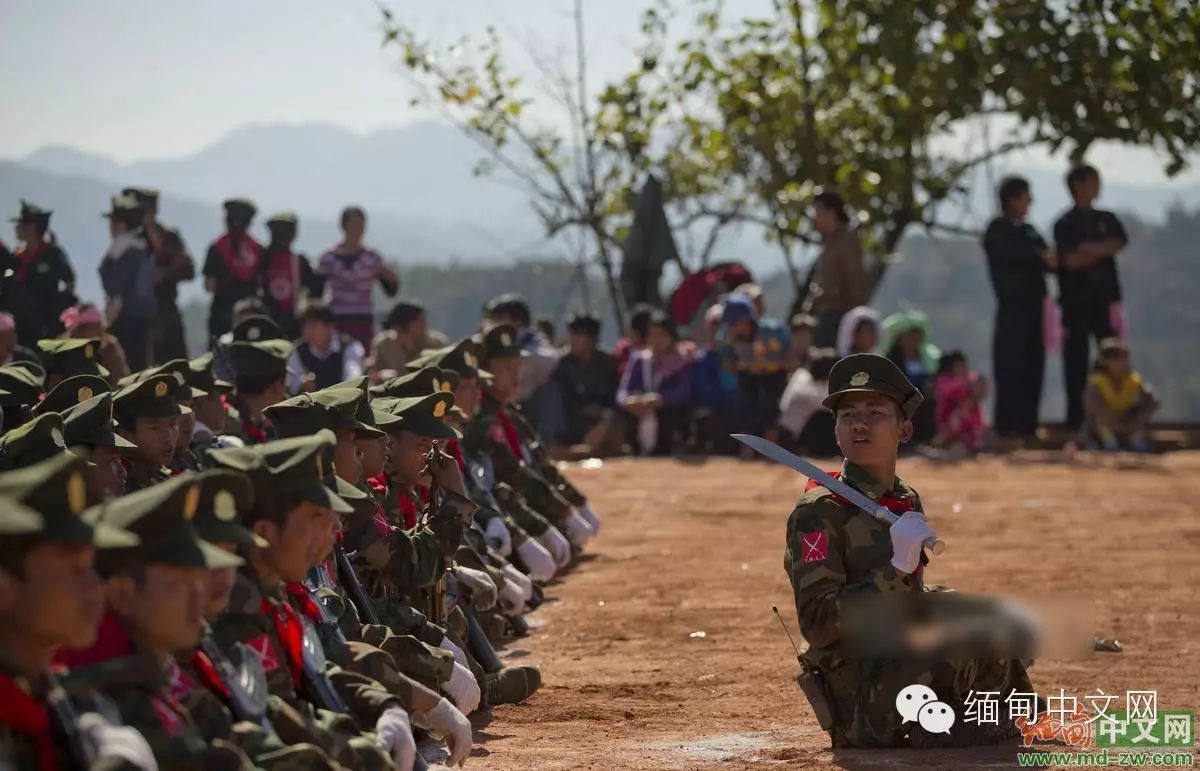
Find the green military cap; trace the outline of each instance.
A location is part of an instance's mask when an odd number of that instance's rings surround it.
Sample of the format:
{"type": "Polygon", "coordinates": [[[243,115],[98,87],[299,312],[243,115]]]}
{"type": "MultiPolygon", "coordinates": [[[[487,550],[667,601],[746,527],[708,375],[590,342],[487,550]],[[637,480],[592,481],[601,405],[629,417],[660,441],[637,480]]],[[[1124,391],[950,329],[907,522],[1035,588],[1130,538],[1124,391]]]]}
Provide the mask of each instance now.
{"type": "Polygon", "coordinates": [[[98,355],[100,340],[95,338],[67,338],[63,339],[40,339],[37,344],[41,353],[43,365],[47,376],[56,375],[65,378],[81,374],[88,374],[106,378],[110,374],[107,369],[99,364],[98,355]]]}
{"type": "Polygon", "coordinates": [[[287,371],[287,364],[293,349],[291,342],[280,339],[274,339],[261,342],[234,342],[229,346],[230,363],[234,372],[239,375],[269,376],[284,377],[287,371]]]}
{"type": "Polygon", "coordinates": [[[266,220],[266,224],[269,228],[274,227],[290,227],[295,228],[298,224],[298,217],[295,211],[283,211],[273,214],[266,220]]]}
{"type": "Polygon", "coordinates": [[[160,194],[159,190],[147,187],[126,187],[121,191],[121,195],[130,197],[136,200],[143,206],[147,205],[156,206],[160,194]]]}
{"type": "Polygon", "coordinates": [[[113,403],[118,422],[130,428],[137,418],[166,418],[188,413],[190,409],[182,406],[178,403],[176,395],[180,387],[180,377],[174,373],[165,373],[155,375],[123,387],[114,394],[113,403]]]}
{"type": "Polygon", "coordinates": [[[385,412],[375,409],[371,404],[370,400],[374,394],[369,387],[370,376],[363,375],[346,380],[322,390],[326,391],[349,388],[358,390],[362,397],[356,408],[355,414],[358,420],[366,425],[382,429],[393,423],[398,423],[399,419],[385,412]]]}
{"type": "Polygon", "coordinates": [[[37,403],[42,393],[44,378],[44,371],[37,370],[43,372],[40,376],[28,368],[14,364],[0,367],[0,391],[4,392],[0,397],[0,406],[33,405],[37,403]]]}
{"type": "Polygon", "coordinates": [[[436,349],[426,349],[415,359],[406,364],[406,370],[415,371],[428,366],[434,366],[454,371],[462,377],[490,378],[490,374],[480,370],[480,358],[483,352],[483,345],[469,336],[452,345],[436,349]]]}
{"type": "Polygon", "coordinates": [[[360,390],[347,388],[338,388],[303,394],[290,398],[264,409],[264,413],[281,437],[293,437],[307,435],[323,429],[352,429],[357,438],[366,439],[382,436],[382,432],[373,426],[373,420],[363,421],[363,417],[374,418],[360,412],[360,405],[365,401],[360,390]]]}
{"type": "Polygon", "coordinates": [[[874,354],[864,353],[850,355],[837,362],[830,371],[828,385],[830,394],[822,401],[825,407],[834,411],[841,397],[854,393],[874,393],[889,397],[900,405],[906,418],[911,419],[923,401],[922,393],[915,388],[902,371],[888,358],[874,354]]]}
{"type": "Polygon", "coordinates": [[[211,351],[203,354],[191,360],[188,364],[190,373],[187,377],[189,385],[210,394],[227,394],[233,390],[233,384],[216,377],[214,366],[214,355],[211,351]]]}
{"type": "Polygon", "coordinates": [[[7,500],[0,508],[0,532],[12,532],[12,527],[28,521],[28,509],[36,514],[40,522],[35,528],[18,530],[25,533],[37,533],[43,540],[72,543],[92,543],[101,548],[132,546],[138,543],[137,536],[115,524],[97,523],[95,516],[85,512],[87,495],[84,475],[85,461],[69,453],[60,453],[51,458],[0,475],[0,497],[17,502],[27,510],[10,510],[7,500]]]}
{"type": "Polygon", "coordinates": [[[97,566],[102,574],[109,575],[127,565],[153,563],[184,567],[218,569],[239,566],[243,560],[202,539],[194,524],[200,503],[200,478],[193,472],[185,472],[168,480],[105,502],[89,510],[100,522],[123,528],[137,535],[141,542],[135,547],[102,551],[97,558],[97,566]]]}
{"type": "Polygon", "coordinates": [[[91,399],[98,394],[109,393],[112,389],[108,381],[101,377],[93,375],[77,375],[63,380],[44,396],[42,400],[33,407],[33,414],[43,414],[47,412],[55,412],[62,413],[75,406],[91,399]]]}
{"type": "Polygon", "coordinates": [[[364,380],[361,388],[334,387],[317,391],[312,394],[313,400],[329,407],[334,419],[334,428],[349,428],[355,430],[358,439],[369,439],[381,437],[384,433],[380,429],[398,421],[395,417],[387,413],[373,408],[369,402],[369,394],[364,380]]]}
{"type": "Polygon", "coordinates": [[[36,463],[67,452],[63,431],[63,417],[57,413],[46,413],[27,422],[0,437],[0,470],[18,468],[36,463]]]}
{"type": "Polygon", "coordinates": [[[47,224],[53,211],[32,203],[24,199],[20,199],[20,205],[19,214],[15,217],[10,218],[10,222],[22,223],[47,224]]]}
{"type": "Polygon", "coordinates": [[[334,490],[338,483],[332,459],[336,438],[331,430],[319,430],[315,434],[277,440],[248,447],[210,450],[209,455],[215,466],[245,472],[254,484],[256,495],[273,500],[283,496],[295,496],[343,514],[352,513],[352,509],[334,490]]]}
{"type": "Polygon", "coordinates": [[[0,534],[5,536],[26,535],[41,532],[44,520],[37,512],[10,498],[0,495],[0,534]]]}
{"type": "Polygon", "coordinates": [[[517,357],[521,355],[521,349],[517,341],[517,331],[513,325],[505,323],[492,326],[479,336],[479,342],[482,347],[481,361],[485,363],[493,359],[517,357]]]}
{"type": "Polygon", "coordinates": [[[193,523],[202,538],[210,542],[225,542],[262,548],[270,544],[244,526],[242,516],[253,505],[255,490],[248,474],[229,469],[213,469],[200,474],[200,504],[193,523]]]}
{"type": "Polygon", "coordinates": [[[397,429],[436,439],[455,439],[462,436],[457,430],[444,422],[443,418],[454,404],[454,396],[449,393],[440,392],[422,396],[380,400],[377,406],[380,410],[384,410],[402,419],[397,429]]]}
{"type": "Polygon", "coordinates": [[[427,395],[437,392],[453,392],[459,381],[459,375],[453,371],[434,366],[428,366],[417,371],[393,378],[381,384],[371,388],[371,392],[378,397],[391,398],[401,398],[427,395]]]}
{"type": "Polygon", "coordinates": [[[106,446],[122,449],[134,449],[137,445],[118,435],[115,430],[116,424],[113,418],[113,396],[111,392],[102,392],[79,404],[69,408],[61,413],[64,421],[63,432],[64,442],[67,447],[90,446],[106,446]]]}
{"type": "Polygon", "coordinates": [[[206,391],[193,386],[188,382],[192,374],[187,360],[181,358],[172,360],[157,366],[139,371],[123,378],[117,384],[119,388],[143,381],[152,376],[163,374],[172,374],[177,376],[177,383],[174,389],[173,394],[177,401],[189,401],[193,399],[208,395],[206,391]]]}
{"type": "Polygon", "coordinates": [[[227,214],[237,216],[249,220],[253,218],[257,212],[257,208],[252,200],[245,198],[232,198],[224,201],[222,205],[227,214]]]}
{"type": "Polygon", "coordinates": [[[348,388],[361,390],[367,393],[370,376],[366,375],[360,375],[327,387],[325,390],[343,388],[348,388]]]}
{"type": "Polygon", "coordinates": [[[247,342],[254,343],[269,340],[287,340],[287,336],[281,326],[270,317],[258,314],[245,317],[232,327],[232,342],[247,342]]]}

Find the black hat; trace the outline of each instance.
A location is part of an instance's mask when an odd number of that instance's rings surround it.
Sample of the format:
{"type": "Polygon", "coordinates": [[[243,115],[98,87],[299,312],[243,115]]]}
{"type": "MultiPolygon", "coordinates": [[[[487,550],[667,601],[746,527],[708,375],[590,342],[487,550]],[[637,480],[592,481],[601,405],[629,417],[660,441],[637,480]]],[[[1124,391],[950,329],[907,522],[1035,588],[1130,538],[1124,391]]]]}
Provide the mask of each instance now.
{"type": "Polygon", "coordinates": [[[232,327],[232,342],[243,342],[256,343],[269,340],[288,340],[286,333],[278,323],[268,316],[257,314],[245,317],[232,327]]]}
{"type": "Polygon", "coordinates": [[[203,354],[191,360],[188,365],[190,373],[187,377],[189,385],[209,394],[227,394],[233,391],[233,384],[216,377],[214,366],[214,355],[211,351],[203,354]]]}
{"type": "Polygon", "coordinates": [[[332,460],[332,452],[337,440],[331,431],[322,430],[312,435],[278,440],[248,447],[210,450],[209,456],[216,466],[241,471],[249,476],[255,488],[256,497],[271,499],[293,495],[344,514],[352,513],[352,508],[333,490],[338,484],[332,460]]]}
{"type": "Polygon", "coordinates": [[[138,537],[118,526],[96,523],[95,517],[85,514],[87,493],[84,475],[85,461],[69,453],[61,453],[49,459],[0,475],[0,498],[6,499],[0,506],[0,531],[9,534],[17,532],[37,533],[41,539],[49,541],[91,543],[101,548],[131,546],[138,544],[138,537]],[[34,527],[28,521],[30,512],[34,513],[38,521],[34,527]],[[13,500],[25,509],[13,507],[13,500]]]}
{"type": "Polygon", "coordinates": [[[127,428],[132,428],[136,418],[163,418],[177,416],[191,411],[179,404],[176,397],[181,381],[176,373],[164,373],[150,376],[145,379],[126,386],[117,391],[113,397],[114,408],[118,422],[127,428]]]}
{"type": "Polygon", "coordinates": [[[55,412],[62,413],[75,406],[91,399],[97,394],[108,393],[112,391],[110,384],[104,378],[93,375],[77,375],[63,380],[48,393],[44,397],[32,410],[34,414],[42,414],[48,412],[55,412]]]}
{"type": "Polygon", "coordinates": [[[156,189],[145,187],[126,187],[121,192],[122,196],[126,196],[131,197],[139,202],[143,206],[149,205],[156,207],[159,198],[160,192],[156,189]]]}
{"type": "Polygon", "coordinates": [[[261,342],[234,342],[229,346],[230,363],[235,374],[242,375],[286,377],[287,363],[294,347],[288,340],[272,339],[261,342]]]}
{"type": "Polygon", "coordinates": [[[262,548],[269,545],[266,541],[245,527],[243,523],[243,516],[250,508],[254,500],[254,487],[249,476],[244,473],[228,469],[213,469],[200,474],[200,504],[193,523],[202,538],[210,542],[226,542],[262,548]]]}
{"type": "Polygon", "coordinates": [[[248,224],[253,218],[258,210],[255,205],[251,200],[244,198],[234,198],[223,201],[223,207],[228,215],[244,220],[248,224]]]}
{"type": "Polygon", "coordinates": [[[46,413],[27,422],[0,437],[0,470],[18,468],[36,463],[59,455],[68,454],[63,433],[63,417],[57,413],[46,413]]]}
{"type": "Polygon", "coordinates": [[[107,369],[100,365],[97,358],[101,340],[94,338],[66,338],[64,339],[40,339],[37,344],[41,353],[43,365],[47,376],[56,375],[65,378],[81,374],[88,374],[106,378],[110,374],[107,369]]]}
{"type": "Polygon", "coordinates": [[[597,338],[601,330],[601,320],[597,317],[589,313],[584,312],[573,314],[567,319],[566,326],[569,331],[576,332],[581,332],[597,338]]]}
{"type": "Polygon", "coordinates": [[[135,449],[136,445],[115,432],[116,424],[113,418],[113,398],[111,392],[103,392],[61,412],[64,421],[63,432],[64,442],[67,447],[90,446],[107,446],[125,450],[135,449]]]}
{"type": "Polygon", "coordinates": [[[493,326],[482,333],[479,340],[483,350],[481,358],[483,364],[495,359],[517,357],[521,356],[521,349],[517,341],[517,330],[513,325],[505,323],[493,326]]]}
{"type": "Polygon", "coordinates": [[[389,380],[370,389],[375,396],[386,398],[398,398],[424,396],[437,392],[453,392],[459,384],[459,375],[455,371],[434,366],[427,366],[418,370],[389,380]]]}
{"type": "Polygon", "coordinates": [[[388,412],[400,418],[402,422],[392,430],[411,432],[421,436],[437,439],[454,439],[462,437],[458,431],[444,422],[443,418],[454,404],[454,398],[452,394],[442,392],[423,396],[395,399],[382,399],[377,402],[377,408],[388,412]]]}
{"type": "Polygon", "coordinates": [[[415,371],[428,366],[435,366],[458,373],[460,377],[490,379],[491,375],[480,368],[480,358],[483,353],[483,345],[478,341],[469,337],[463,339],[452,345],[441,348],[423,350],[419,356],[406,364],[406,370],[415,371]]]}
{"type": "Polygon", "coordinates": [[[27,367],[14,364],[0,367],[0,394],[0,405],[6,406],[27,405],[35,405],[41,396],[44,379],[44,370],[37,366],[38,374],[27,367]]]}
{"type": "Polygon", "coordinates": [[[52,214],[52,210],[46,209],[21,198],[19,214],[16,217],[10,218],[10,222],[38,224],[45,228],[48,224],[50,218],[52,214]]]}
{"type": "Polygon", "coordinates": [[[823,405],[830,410],[836,410],[837,403],[845,395],[855,393],[874,393],[889,397],[901,407],[906,419],[911,419],[923,401],[922,393],[915,388],[902,371],[888,358],[874,354],[864,353],[847,356],[835,364],[829,375],[829,395],[823,400],[823,405]]]}
{"type": "Polygon", "coordinates": [[[201,493],[199,476],[192,472],[185,472],[168,480],[105,502],[87,511],[102,523],[116,526],[134,533],[141,541],[137,546],[103,551],[97,555],[97,566],[102,574],[110,574],[128,565],[151,563],[214,569],[234,567],[242,564],[242,559],[202,539],[193,522],[199,509],[201,493]]]}
{"type": "Polygon", "coordinates": [[[101,217],[121,221],[127,225],[132,226],[140,224],[144,215],[142,205],[138,198],[131,195],[120,195],[111,197],[109,211],[102,213],[101,217]]]}

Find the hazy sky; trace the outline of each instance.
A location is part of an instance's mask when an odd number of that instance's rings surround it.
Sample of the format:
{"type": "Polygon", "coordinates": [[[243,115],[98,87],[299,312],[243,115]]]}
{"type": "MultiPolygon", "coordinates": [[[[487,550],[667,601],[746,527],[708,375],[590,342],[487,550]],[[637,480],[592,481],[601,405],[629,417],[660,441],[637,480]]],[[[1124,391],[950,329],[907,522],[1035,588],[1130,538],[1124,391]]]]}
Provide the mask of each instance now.
{"type": "MultiPolygon", "coordinates": [[[[428,117],[408,107],[410,93],[396,69],[394,52],[381,51],[378,12],[372,0],[139,0],[1,0],[0,19],[5,39],[0,51],[0,157],[20,157],[46,144],[66,144],[122,160],[183,155],[196,151],[232,129],[248,123],[329,122],[362,132],[428,117]]],[[[574,50],[570,0],[392,0],[388,5],[420,31],[448,41],[493,23],[503,35],[534,42],[548,58],[568,61],[574,50]]],[[[592,87],[624,74],[635,61],[634,47],[640,37],[638,17],[649,0],[585,0],[592,87]]],[[[1162,162],[1145,149],[1101,148],[1091,159],[1102,164],[1109,177],[1132,183],[1163,183],[1162,162]]],[[[768,6],[770,0],[738,0],[728,6],[747,13],[768,6]]],[[[1192,168],[1171,185],[1200,182],[1200,169],[1192,168]]],[[[1031,153],[1025,162],[1061,167],[1062,162],[1031,153]]]]}

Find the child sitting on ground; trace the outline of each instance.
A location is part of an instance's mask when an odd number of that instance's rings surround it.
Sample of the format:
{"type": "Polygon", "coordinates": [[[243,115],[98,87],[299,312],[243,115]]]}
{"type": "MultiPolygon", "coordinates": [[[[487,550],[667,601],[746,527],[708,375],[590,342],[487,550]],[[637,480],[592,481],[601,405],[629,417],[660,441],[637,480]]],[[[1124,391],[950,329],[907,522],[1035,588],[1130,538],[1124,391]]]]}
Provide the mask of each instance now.
{"type": "Polygon", "coordinates": [[[1114,451],[1125,447],[1137,453],[1149,450],[1147,431],[1150,418],[1160,405],[1160,401],[1152,388],[1139,373],[1132,371],[1129,350],[1118,338],[1108,338],[1100,342],[1100,357],[1095,370],[1089,378],[1084,398],[1086,445],[1091,446],[1099,445],[1104,451],[1114,451]]]}
{"type": "Polygon", "coordinates": [[[933,443],[947,450],[960,443],[968,453],[976,453],[982,449],[985,427],[981,404],[987,393],[987,382],[975,371],[970,370],[965,356],[961,351],[950,351],[940,358],[937,376],[935,380],[936,408],[935,417],[937,433],[933,443]]]}

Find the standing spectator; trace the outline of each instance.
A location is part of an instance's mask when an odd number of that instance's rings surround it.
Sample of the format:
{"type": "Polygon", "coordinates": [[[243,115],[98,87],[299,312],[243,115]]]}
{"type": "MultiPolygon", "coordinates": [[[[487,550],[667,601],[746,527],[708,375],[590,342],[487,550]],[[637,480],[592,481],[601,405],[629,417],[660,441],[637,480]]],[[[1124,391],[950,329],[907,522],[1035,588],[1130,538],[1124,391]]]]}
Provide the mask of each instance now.
{"type": "Polygon", "coordinates": [[[105,317],[94,304],[85,302],[68,308],[59,316],[64,329],[64,336],[69,338],[100,341],[95,355],[100,365],[107,371],[110,382],[115,383],[132,374],[126,356],[119,340],[107,331],[105,317]]]}
{"type": "Polygon", "coordinates": [[[32,350],[40,339],[56,336],[59,332],[58,315],[76,300],[73,293],[75,278],[69,259],[48,228],[52,211],[22,200],[19,215],[12,219],[18,244],[0,265],[0,284],[3,296],[3,308],[20,320],[17,332],[20,344],[32,350]]]}
{"type": "Polygon", "coordinates": [[[883,321],[883,327],[890,339],[887,356],[907,376],[909,380],[924,395],[924,401],[913,416],[914,431],[912,441],[918,443],[929,442],[938,430],[935,419],[935,379],[939,371],[941,351],[928,340],[928,316],[917,309],[893,314],[883,321]]]}
{"type": "Polygon", "coordinates": [[[441,332],[429,329],[426,308],[414,299],[401,299],[392,308],[385,320],[385,329],[375,336],[367,362],[367,370],[374,373],[388,371],[402,373],[409,362],[419,357],[422,351],[444,347],[450,343],[441,332]]]}
{"type": "Polygon", "coordinates": [[[363,208],[351,206],[344,209],[341,214],[342,242],[321,257],[316,268],[316,274],[326,280],[326,298],[340,330],[360,341],[368,353],[375,333],[372,291],[373,284],[378,280],[388,297],[394,297],[399,289],[399,280],[380,254],[363,244],[366,217],[363,208]]]}
{"type": "Polygon", "coordinates": [[[818,321],[815,344],[821,347],[834,346],[842,317],[852,309],[866,304],[870,296],[861,250],[856,236],[848,227],[850,220],[843,200],[837,192],[826,191],[816,195],[812,208],[813,227],[822,237],[823,249],[817,260],[811,291],[814,295],[811,308],[818,321]]]}
{"type": "MultiPolygon", "coordinates": [[[[738,430],[774,438],[780,399],[787,385],[790,336],[779,323],[759,317],[759,309],[748,295],[736,290],[725,297],[720,336],[723,368],[736,374],[738,386],[738,430]]],[[[752,457],[753,453],[748,448],[740,451],[744,458],[752,457]]]]}
{"type": "Polygon", "coordinates": [[[203,269],[206,290],[213,295],[208,326],[210,338],[219,338],[233,327],[233,307],[239,300],[259,295],[259,267],[263,249],[247,231],[257,211],[252,201],[238,198],[224,201],[226,232],[209,247],[203,269]]]}
{"type": "Polygon", "coordinates": [[[691,415],[692,399],[692,367],[694,359],[694,347],[680,343],[674,321],[665,313],[656,310],[650,319],[646,347],[632,354],[618,389],[617,402],[637,420],[636,437],[641,454],[663,455],[672,452],[685,436],[691,415]]]}
{"type": "Polygon", "coordinates": [[[157,220],[159,191],[147,188],[126,188],[121,194],[134,197],[143,209],[143,234],[155,261],[156,319],[152,333],[152,348],[156,360],[160,362],[188,358],[182,316],[178,307],[178,285],[195,278],[195,266],[178,230],[163,225],[157,220]]]}
{"type": "Polygon", "coordinates": [[[878,312],[868,306],[859,306],[844,314],[838,326],[836,352],[841,357],[859,353],[873,353],[879,345],[881,316],[878,312]]]}
{"type": "Polygon", "coordinates": [[[1064,330],[1064,378],[1067,394],[1067,424],[1070,429],[1078,429],[1083,421],[1083,392],[1088,379],[1091,337],[1098,341],[1111,337],[1127,339],[1127,335],[1115,256],[1128,242],[1124,227],[1113,213],[1093,208],[1092,204],[1100,193],[1100,176],[1094,167],[1083,165],[1074,168],[1067,174],[1066,181],[1075,206],[1063,215],[1053,227],[1058,257],[1059,296],[1064,330]]]}
{"type": "Polygon", "coordinates": [[[288,211],[272,215],[265,223],[271,236],[261,261],[261,293],[267,313],[275,320],[290,338],[294,339],[300,336],[300,325],[299,313],[303,289],[310,299],[321,298],[325,281],[316,275],[306,256],[293,251],[292,247],[298,232],[298,219],[296,213],[288,211]]]}
{"type": "Polygon", "coordinates": [[[551,378],[557,385],[563,402],[564,426],[558,440],[567,445],[585,444],[596,454],[614,454],[620,451],[623,433],[616,414],[616,393],[619,382],[615,357],[597,348],[601,329],[601,320],[589,314],[576,314],[567,320],[568,344],[567,352],[560,358],[551,378]]]}
{"type": "Polygon", "coordinates": [[[19,344],[15,319],[11,313],[0,312],[0,366],[4,366],[17,361],[26,361],[38,363],[41,359],[34,351],[19,344]]]}
{"type": "Polygon", "coordinates": [[[324,389],[363,374],[364,351],[361,342],[337,330],[333,313],[324,303],[314,303],[309,305],[301,315],[302,334],[295,346],[288,366],[290,391],[294,393],[324,389]]]}
{"type": "Polygon", "coordinates": [[[135,372],[149,367],[153,361],[151,338],[156,318],[155,259],[146,242],[142,228],[143,213],[136,197],[121,195],[112,198],[110,211],[103,216],[108,217],[112,242],[98,269],[107,299],[106,316],[110,330],[120,343],[129,366],[135,372]]]}
{"type": "Polygon", "coordinates": [[[960,445],[969,453],[977,453],[982,449],[985,427],[981,404],[987,393],[987,383],[978,372],[969,369],[965,355],[958,351],[952,351],[941,357],[935,382],[936,403],[935,410],[937,434],[934,444],[942,448],[951,449],[960,445]]]}
{"type": "Polygon", "coordinates": [[[1150,419],[1161,404],[1154,390],[1142,376],[1131,369],[1129,351],[1126,345],[1118,338],[1108,338],[1101,342],[1098,369],[1090,375],[1084,397],[1084,405],[1086,420],[1086,441],[1088,445],[1098,444],[1104,451],[1114,451],[1124,447],[1136,452],[1146,452],[1149,448],[1148,428],[1150,419]]]}
{"type": "Polygon", "coordinates": [[[539,316],[535,321],[534,325],[549,344],[553,347],[557,347],[558,343],[556,336],[554,324],[550,318],[545,316],[539,316]]]}
{"type": "Polygon", "coordinates": [[[992,362],[996,392],[993,421],[1000,449],[1014,449],[1021,441],[1032,438],[1036,432],[1045,365],[1044,323],[1047,311],[1045,272],[1055,268],[1055,256],[1039,233],[1026,219],[1032,200],[1029,181],[1015,176],[1002,180],[998,192],[1001,214],[990,223],[983,239],[989,274],[997,305],[993,331],[992,362]]]}

